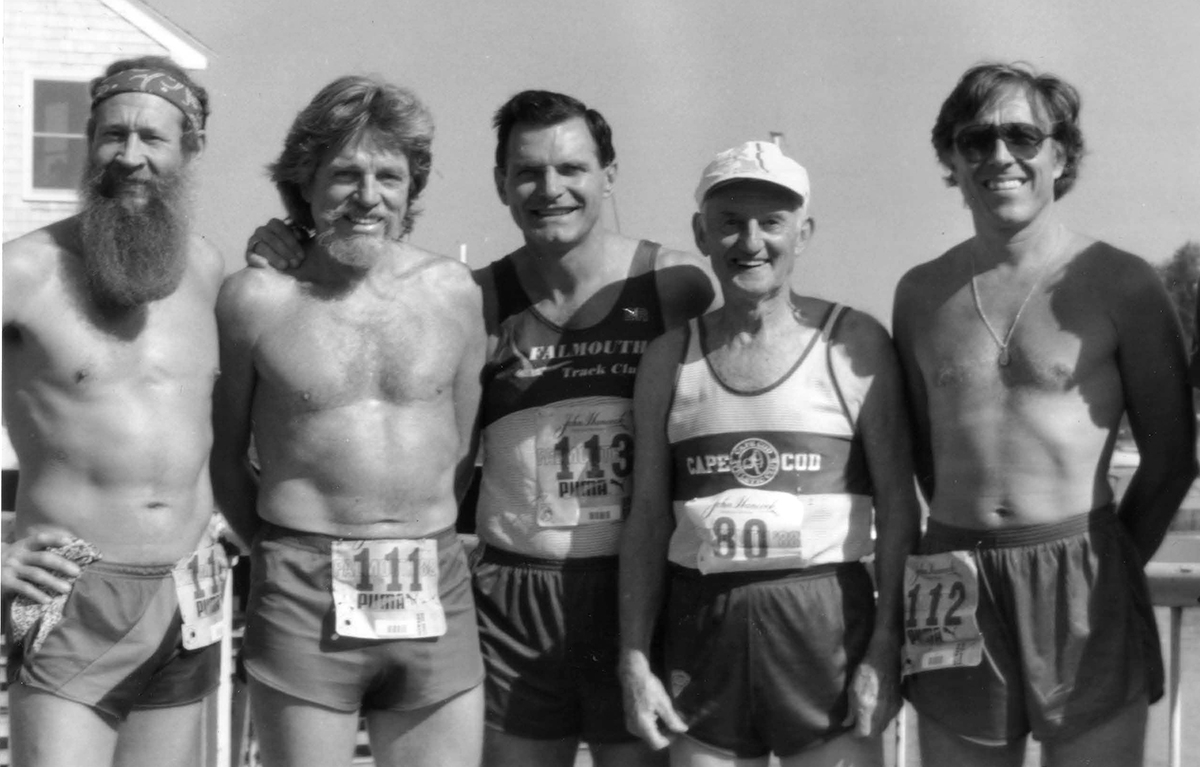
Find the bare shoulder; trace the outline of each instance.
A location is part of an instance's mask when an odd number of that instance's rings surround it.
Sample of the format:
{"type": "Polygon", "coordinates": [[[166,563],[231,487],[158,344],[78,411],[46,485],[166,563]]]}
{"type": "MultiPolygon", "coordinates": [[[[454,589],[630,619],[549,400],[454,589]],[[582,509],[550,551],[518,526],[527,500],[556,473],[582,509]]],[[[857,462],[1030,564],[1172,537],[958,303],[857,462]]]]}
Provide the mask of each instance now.
{"type": "Polygon", "coordinates": [[[255,335],[275,309],[292,297],[298,289],[299,282],[294,278],[271,269],[246,267],[225,278],[221,285],[216,304],[217,317],[223,335],[255,335]]]}
{"type": "Polygon", "coordinates": [[[478,316],[482,302],[480,288],[469,267],[455,259],[408,245],[400,245],[405,249],[404,264],[402,275],[416,280],[421,289],[433,291],[428,295],[457,303],[466,303],[473,307],[478,316]]]}
{"type": "Polygon", "coordinates": [[[1153,266],[1145,259],[1102,241],[1086,240],[1080,247],[1078,253],[1065,268],[1068,279],[1074,273],[1087,284],[1088,288],[1110,299],[1118,299],[1124,296],[1135,296],[1149,287],[1161,287],[1161,282],[1153,266]]]}
{"type": "Polygon", "coordinates": [[[696,253],[686,251],[662,248],[656,261],[657,287],[664,309],[664,317],[668,326],[674,327],[689,319],[700,315],[712,308],[717,294],[715,277],[712,272],[708,259],[696,253]]]}
{"type": "Polygon", "coordinates": [[[955,276],[961,273],[965,266],[967,241],[960,243],[936,258],[913,267],[902,276],[897,285],[895,296],[897,302],[921,301],[941,293],[950,284],[955,282],[955,276]]]}
{"type": "Polygon", "coordinates": [[[225,274],[225,266],[223,258],[216,247],[201,235],[192,234],[189,239],[189,256],[194,269],[204,289],[211,291],[210,295],[215,296],[221,285],[225,274]]]}
{"type": "Polygon", "coordinates": [[[59,272],[63,257],[70,254],[74,219],[69,218],[31,232],[3,244],[3,289],[5,322],[19,319],[23,308],[46,286],[52,283],[59,272]]]}
{"type": "Polygon", "coordinates": [[[835,363],[842,363],[843,370],[858,378],[871,378],[883,371],[890,371],[896,367],[895,348],[888,332],[881,322],[866,312],[848,307],[834,328],[830,344],[832,357],[835,363]]]}

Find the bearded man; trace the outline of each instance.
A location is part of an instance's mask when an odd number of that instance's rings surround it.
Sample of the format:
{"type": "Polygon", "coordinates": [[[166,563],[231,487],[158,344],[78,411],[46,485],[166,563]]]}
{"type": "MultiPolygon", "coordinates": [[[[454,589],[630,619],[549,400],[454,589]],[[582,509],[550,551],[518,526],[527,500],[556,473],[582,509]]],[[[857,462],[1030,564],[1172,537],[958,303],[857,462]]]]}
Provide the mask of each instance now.
{"type": "Polygon", "coordinates": [[[21,468],[13,543],[4,546],[2,584],[7,609],[10,605],[9,668],[13,762],[23,765],[131,764],[194,764],[201,752],[203,700],[218,685],[220,604],[225,566],[219,547],[200,544],[214,509],[207,461],[211,444],[211,395],[218,362],[214,306],[224,267],[218,253],[189,231],[189,181],[205,142],[208,94],[170,59],[147,57],[116,62],[91,84],[92,109],[87,129],[88,157],[78,214],[5,244],[3,251],[4,415],[21,468]]]}
{"type": "Polygon", "coordinates": [[[296,118],[271,173],[294,222],[312,230],[302,267],[290,272],[246,268],[225,281],[218,303],[222,374],[217,386],[213,469],[219,504],[236,531],[253,543],[253,573],[243,654],[251,685],[251,707],[264,762],[268,767],[348,764],[352,758],[360,710],[366,713],[373,757],[378,765],[471,765],[479,762],[483,733],[482,665],[467,560],[454,530],[459,498],[472,469],[471,438],[478,408],[485,343],[480,292],[464,264],[416,248],[404,241],[431,168],[432,119],[420,101],[406,89],[363,77],[343,77],[323,88],[296,118]],[[247,469],[246,453],[252,432],[262,468],[257,476],[247,469]]]}

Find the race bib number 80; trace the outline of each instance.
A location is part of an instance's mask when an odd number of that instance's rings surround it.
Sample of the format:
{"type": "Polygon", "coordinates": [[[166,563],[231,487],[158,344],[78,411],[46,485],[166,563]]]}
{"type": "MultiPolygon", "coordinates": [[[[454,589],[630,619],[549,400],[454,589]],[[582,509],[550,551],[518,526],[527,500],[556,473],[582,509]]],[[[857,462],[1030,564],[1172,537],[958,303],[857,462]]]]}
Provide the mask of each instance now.
{"type": "Polygon", "coordinates": [[[702,532],[704,539],[698,550],[697,567],[703,574],[734,571],[801,568],[808,565],[803,552],[803,526],[805,515],[803,504],[796,496],[788,493],[748,488],[723,491],[718,495],[686,501],[684,508],[688,521],[702,532]]]}
{"type": "Polygon", "coordinates": [[[906,563],[905,578],[905,643],[903,671],[905,675],[936,669],[980,665],[982,658],[983,643],[976,617],[978,602],[978,571],[973,555],[967,551],[954,551],[937,554],[909,557],[906,563]]]}
{"type": "Polygon", "coordinates": [[[437,542],[432,539],[382,539],[361,541],[335,541],[332,545],[332,585],[337,633],[341,635],[370,639],[404,639],[442,636],[446,631],[445,615],[440,601],[437,542]]]}

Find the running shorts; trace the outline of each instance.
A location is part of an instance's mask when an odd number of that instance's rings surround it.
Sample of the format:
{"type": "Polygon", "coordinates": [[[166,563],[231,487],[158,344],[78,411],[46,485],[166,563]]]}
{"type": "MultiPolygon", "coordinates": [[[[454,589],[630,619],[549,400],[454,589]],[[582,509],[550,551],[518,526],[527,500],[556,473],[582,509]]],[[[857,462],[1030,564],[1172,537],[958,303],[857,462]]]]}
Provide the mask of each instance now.
{"type": "Polygon", "coordinates": [[[440,636],[416,639],[362,639],[337,634],[332,589],[332,544],[340,538],[288,529],[267,523],[256,538],[252,553],[252,577],[242,655],[247,672],[261,683],[293,697],[339,711],[376,710],[412,710],[439,703],[479,685],[483,673],[466,557],[452,527],[428,537],[437,540],[440,601],[445,614],[446,632],[440,636]]]}
{"type": "Polygon", "coordinates": [[[785,758],[847,732],[848,690],[853,670],[865,655],[874,625],[874,591],[870,575],[862,563],[845,563],[790,570],[709,574],[672,564],[666,633],[666,680],[677,711],[688,725],[687,737],[737,758],[757,759],[771,752],[785,758]]]}
{"type": "Polygon", "coordinates": [[[517,737],[540,740],[577,737],[589,743],[628,742],[636,738],[625,728],[621,688],[617,676],[618,640],[617,560],[610,556],[552,560],[527,557],[481,544],[473,560],[475,593],[486,676],[486,725],[517,737]]]}
{"type": "Polygon", "coordinates": [[[977,530],[954,527],[930,520],[920,548],[922,555],[953,551],[973,552],[979,578],[977,620],[983,641],[982,660],[978,665],[916,672],[906,679],[906,694],[919,712],[962,737],[993,745],[1032,735],[1039,740],[1070,738],[1096,726],[1142,697],[1154,702],[1162,696],[1164,675],[1158,632],[1139,556],[1111,505],[1058,522],[1015,529],[977,530]]]}
{"type": "Polygon", "coordinates": [[[35,625],[20,642],[10,640],[7,674],[9,684],[20,684],[86,705],[117,721],[123,721],[132,710],[176,707],[200,701],[218,686],[220,670],[220,642],[190,650],[184,649],[181,613],[172,572],[175,565],[133,565],[99,561],[86,565],[63,604],[61,620],[45,634],[38,649],[32,650],[39,627],[35,625]]]}

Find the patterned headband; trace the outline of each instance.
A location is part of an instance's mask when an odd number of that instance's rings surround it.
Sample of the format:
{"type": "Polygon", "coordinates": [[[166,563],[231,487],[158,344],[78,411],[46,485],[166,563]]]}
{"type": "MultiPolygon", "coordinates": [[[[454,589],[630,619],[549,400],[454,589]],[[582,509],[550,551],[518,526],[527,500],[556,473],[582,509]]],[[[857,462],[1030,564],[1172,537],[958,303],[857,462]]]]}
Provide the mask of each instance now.
{"type": "Polygon", "coordinates": [[[173,76],[163,71],[150,69],[129,69],[114,74],[106,78],[95,88],[91,107],[93,112],[101,101],[120,93],[131,92],[143,92],[160,97],[168,101],[181,110],[196,129],[204,129],[204,117],[202,105],[193,91],[173,76]]]}

